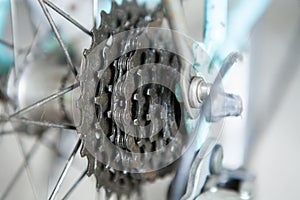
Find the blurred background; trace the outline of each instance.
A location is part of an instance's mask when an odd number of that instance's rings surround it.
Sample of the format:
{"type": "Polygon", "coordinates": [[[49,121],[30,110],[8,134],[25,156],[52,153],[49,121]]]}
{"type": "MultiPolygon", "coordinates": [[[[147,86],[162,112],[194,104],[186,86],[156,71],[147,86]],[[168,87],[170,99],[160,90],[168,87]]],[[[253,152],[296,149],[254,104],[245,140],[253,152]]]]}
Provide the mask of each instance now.
{"type": "Polygon", "coordinates": [[[276,0],[271,6],[251,34],[251,57],[249,115],[248,127],[247,131],[252,134],[257,135],[252,147],[248,148],[252,153],[250,161],[251,168],[257,177],[257,199],[299,199],[299,194],[298,187],[300,184],[300,157],[298,157],[300,137],[299,119],[298,114],[300,111],[299,99],[300,101],[300,61],[299,57],[300,53],[300,1],[284,1],[276,0]]]}
{"type": "MultiPolygon", "coordinates": [[[[241,95],[244,103],[244,111],[242,117],[226,119],[221,139],[225,155],[224,166],[233,170],[245,165],[256,176],[255,189],[255,199],[266,200],[299,199],[300,174],[298,170],[300,169],[300,129],[299,125],[300,99],[300,0],[273,0],[273,2],[251,33],[247,39],[247,44],[243,52],[244,60],[233,68],[232,72],[224,84],[226,91],[241,95]]],[[[14,186],[10,185],[11,181],[24,161],[24,155],[32,150],[36,142],[29,136],[16,137],[13,135],[3,135],[0,139],[0,194],[12,187],[7,199],[34,199],[36,195],[41,199],[46,199],[56,181],[67,158],[75,144],[77,136],[75,132],[61,132],[51,130],[47,137],[48,144],[42,144],[29,162],[25,164],[25,169],[20,174],[20,178],[14,186]],[[52,145],[59,146],[60,152],[60,157],[48,147],[52,145]],[[59,137],[61,142],[52,144],[51,143],[59,137]],[[54,169],[48,162],[56,163],[54,169]],[[20,143],[25,150],[23,152],[20,143]]],[[[195,39],[201,41],[203,33],[203,1],[197,0],[183,0],[185,12],[191,35],[195,39]]],[[[56,1],[58,5],[87,27],[92,27],[91,4],[87,4],[83,7],[69,5],[67,1],[56,1]]],[[[79,53],[75,55],[76,62],[80,63],[82,49],[89,47],[90,43],[89,39],[68,23],[62,22],[68,31],[64,32],[67,38],[71,38],[71,42],[75,44],[79,53]]],[[[95,199],[95,182],[94,178],[85,177],[72,194],[69,199],[95,199]]],[[[86,160],[77,155],[75,161],[62,186],[61,191],[66,191],[86,168],[86,160]]],[[[164,199],[167,189],[167,184],[171,178],[167,178],[145,186],[145,195],[153,199],[164,199]]],[[[18,40],[18,44],[25,46],[32,41],[31,34],[32,30],[24,23],[24,27],[18,29],[23,34],[18,40]]],[[[230,3],[230,8],[237,2],[233,0],[230,3]]],[[[60,18],[52,12],[55,19],[60,18]]],[[[47,22],[41,25],[47,27],[47,22]]],[[[5,111],[0,108],[1,113],[5,111]]],[[[64,192],[58,196],[62,197],[64,192]]]]}

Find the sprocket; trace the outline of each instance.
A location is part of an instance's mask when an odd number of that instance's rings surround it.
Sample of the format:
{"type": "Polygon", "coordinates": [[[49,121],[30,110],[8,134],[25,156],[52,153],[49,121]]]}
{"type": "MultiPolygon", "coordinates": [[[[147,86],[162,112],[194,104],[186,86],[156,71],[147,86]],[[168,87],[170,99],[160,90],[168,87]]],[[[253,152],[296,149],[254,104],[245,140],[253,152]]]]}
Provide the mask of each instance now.
{"type": "MultiPolygon", "coordinates": [[[[127,167],[137,168],[142,165],[147,168],[152,169],[160,165],[161,160],[179,155],[182,144],[182,135],[178,133],[181,119],[180,105],[175,96],[169,88],[152,83],[145,84],[147,77],[154,81],[159,76],[163,76],[162,72],[150,70],[151,75],[142,74],[139,66],[148,64],[172,66],[174,71],[179,71],[180,65],[177,56],[163,49],[143,49],[127,51],[138,46],[137,36],[146,31],[148,26],[161,25],[163,15],[160,7],[151,12],[144,7],[140,6],[134,1],[128,2],[124,0],[122,5],[113,4],[110,14],[101,13],[101,26],[93,29],[93,41],[91,47],[84,52],[84,57],[79,77],[81,93],[77,103],[80,113],[78,131],[84,142],[81,152],[81,156],[86,156],[88,160],[88,175],[95,175],[98,188],[102,187],[109,193],[116,193],[118,197],[124,195],[128,196],[134,192],[139,192],[141,183],[148,181],[152,181],[173,171],[175,167],[174,163],[165,168],[143,173],[131,173],[127,167]],[[125,31],[125,37],[112,49],[112,43],[116,42],[113,36],[125,31]],[[107,63],[107,54],[121,54],[111,63],[107,63]],[[135,88],[129,100],[124,99],[128,92],[128,85],[135,88]],[[147,153],[161,151],[161,157],[150,158],[147,153]],[[168,145],[172,140],[171,151],[165,152],[161,150],[164,145],[168,145]],[[88,148],[90,144],[101,156],[103,162],[88,148]],[[109,165],[113,162],[119,163],[124,169],[115,169],[109,165]],[[156,108],[157,103],[164,108],[164,112],[156,108]],[[100,49],[99,45],[105,41],[105,47],[100,49]],[[132,153],[132,156],[127,156],[126,152],[132,153]],[[123,84],[127,84],[127,89],[123,84]],[[141,126],[150,128],[140,128],[141,126]]],[[[171,41],[156,40],[155,42],[162,42],[162,47],[171,41]]],[[[150,39],[144,42],[151,43],[150,39]]],[[[170,82],[172,77],[169,77],[170,82]]]]}

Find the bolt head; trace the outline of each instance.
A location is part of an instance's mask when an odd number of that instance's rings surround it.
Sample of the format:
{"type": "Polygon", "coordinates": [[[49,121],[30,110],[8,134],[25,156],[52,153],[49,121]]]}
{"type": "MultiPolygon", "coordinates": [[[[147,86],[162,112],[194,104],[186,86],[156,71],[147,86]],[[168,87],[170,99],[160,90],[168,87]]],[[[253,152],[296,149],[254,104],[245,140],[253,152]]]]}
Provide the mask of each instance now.
{"type": "Polygon", "coordinates": [[[211,174],[220,174],[222,170],[223,154],[223,149],[221,145],[217,144],[218,145],[215,145],[212,151],[212,154],[210,160],[210,170],[211,174]]]}

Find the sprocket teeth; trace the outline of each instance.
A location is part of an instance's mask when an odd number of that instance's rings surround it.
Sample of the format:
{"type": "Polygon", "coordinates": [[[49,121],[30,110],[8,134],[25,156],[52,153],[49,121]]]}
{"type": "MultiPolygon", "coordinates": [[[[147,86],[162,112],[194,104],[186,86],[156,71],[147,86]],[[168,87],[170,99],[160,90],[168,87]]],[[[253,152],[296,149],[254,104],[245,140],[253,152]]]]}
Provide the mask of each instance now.
{"type": "Polygon", "coordinates": [[[90,176],[95,173],[94,172],[95,167],[94,166],[95,162],[95,158],[89,157],[88,158],[88,165],[87,170],[88,168],[87,173],[87,175],[90,176]]]}
{"type": "Polygon", "coordinates": [[[108,85],[107,87],[107,91],[111,93],[113,90],[113,86],[112,85],[108,85]]]}
{"type": "Polygon", "coordinates": [[[95,125],[95,129],[98,130],[102,130],[101,123],[100,122],[96,122],[95,125]]]}
{"type": "Polygon", "coordinates": [[[108,111],[107,112],[107,118],[112,118],[112,111],[110,110],[108,111]]]}
{"type": "Polygon", "coordinates": [[[151,121],[152,117],[152,115],[150,113],[146,115],[146,119],[147,121],[151,121]]]}
{"type": "Polygon", "coordinates": [[[104,23],[102,23],[104,21],[108,21],[110,17],[110,14],[105,12],[106,11],[101,11],[100,15],[101,17],[101,24],[99,25],[98,29],[102,28],[102,27],[104,23]]]}
{"type": "Polygon", "coordinates": [[[140,148],[144,146],[145,142],[146,143],[144,139],[141,139],[137,141],[137,143],[140,148]]]}
{"type": "Polygon", "coordinates": [[[139,123],[139,119],[134,119],[133,122],[135,126],[139,126],[140,122],[139,123]]]}
{"type": "Polygon", "coordinates": [[[115,10],[120,8],[118,4],[114,1],[112,1],[111,6],[111,12],[115,10]]]}
{"type": "MultiPolygon", "coordinates": [[[[81,122],[87,123],[79,127],[81,133],[86,137],[96,137],[96,147],[98,155],[103,155],[107,162],[104,164],[97,160],[88,150],[84,143],[81,152],[81,156],[87,158],[88,162],[88,175],[94,174],[97,182],[97,188],[104,188],[106,190],[117,194],[118,198],[127,195],[130,199],[130,195],[135,192],[140,193],[140,185],[146,181],[152,181],[170,172],[171,168],[167,171],[163,172],[156,172],[144,174],[134,174],[129,171],[130,167],[136,169],[143,164],[147,167],[158,166],[161,158],[151,159],[148,154],[160,148],[164,143],[164,137],[171,134],[164,134],[154,126],[147,129],[139,127],[140,125],[159,124],[156,114],[152,116],[150,104],[161,103],[172,107],[168,100],[168,96],[159,94],[160,90],[153,85],[147,88],[138,89],[136,95],[132,97],[135,102],[136,110],[135,116],[131,115],[134,109],[130,110],[133,103],[128,105],[125,98],[121,98],[112,103],[113,95],[117,94],[122,95],[124,92],[122,85],[118,86],[114,84],[121,77],[138,65],[148,63],[166,62],[170,57],[163,52],[152,49],[139,51],[135,50],[126,54],[115,60],[108,68],[107,74],[100,72],[103,67],[105,57],[104,53],[109,53],[110,49],[109,45],[99,51],[100,67],[94,69],[88,61],[91,61],[89,54],[99,44],[113,35],[121,32],[130,30],[137,27],[141,28],[146,27],[155,20],[160,24],[161,10],[151,15],[144,7],[138,6],[137,1],[123,1],[123,4],[119,5],[113,3],[112,8],[110,13],[101,12],[101,24],[97,27],[93,27],[93,41],[90,48],[84,52],[86,60],[82,67],[82,71],[79,76],[81,92],[81,96],[77,101],[82,114],[81,122]],[[105,138],[124,151],[118,151],[113,153],[111,149],[106,149],[108,145],[103,145],[105,138]],[[117,123],[116,116],[121,116],[119,120],[122,126],[127,123],[136,125],[122,131],[117,123]],[[120,171],[114,170],[109,167],[112,162],[119,163],[124,166],[124,170],[120,171]],[[135,131],[145,138],[139,139],[129,135],[135,131]],[[125,156],[124,152],[140,153],[131,157],[125,156]],[[148,129],[152,129],[153,134],[150,138],[146,138],[148,129]],[[130,114],[126,115],[122,110],[129,109],[130,114]],[[91,122],[82,118],[86,115],[91,122]],[[163,58],[156,59],[157,54],[163,58]],[[121,109],[121,111],[116,109],[118,105],[121,109]],[[92,80],[85,80],[92,76],[92,80]],[[94,104],[92,110],[90,104],[94,104]],[[97,91],[92,94],[93,89],[97,91]],[[96,110],[95,116],[92,116],[96,110]]],[[[136,42],[136,38],[142,33],[131,30],[130,35],[131,41],[124,39],[120,45],[127,45],[131,48],[138,47],[140,44],[136,42]]],[[[146,72],[140,71],[140,77],[133,80],[133,85],[150,81],[144,77],[146,72]]],[[[122,46],[120,52],[124,52],[126,48],[122,46]]],[[[171,117],[172,122],[175,123],[173,118],[171,117]]],[[[161,154],[164,159],[165,154],[161,154]]]]}
{"type": "Polygon", "coordinates": [[[101,105],[101,97],[98,96],[94,98],[94,103],[98,105],[101,105]]]}

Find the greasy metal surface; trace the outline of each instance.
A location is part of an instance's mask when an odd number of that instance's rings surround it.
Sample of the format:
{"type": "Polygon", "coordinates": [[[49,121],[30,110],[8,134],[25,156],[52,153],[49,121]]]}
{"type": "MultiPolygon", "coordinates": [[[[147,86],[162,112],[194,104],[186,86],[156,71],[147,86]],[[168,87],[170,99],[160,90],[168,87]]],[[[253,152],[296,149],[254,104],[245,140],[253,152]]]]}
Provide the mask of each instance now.
{"type": "MultiPolygon", "coordinates": [[[[220,71],[211,88],[209,96],[203,104],[201,108],[201,113],[203,113],[197,120],[191,121],[187,120],[190,131],[191,131],[198,136],[195,139],[194,144],[188,149],[189,153],[186,153],[182,159],[184,161],[180,163],[178,171],[170,188],[173,190],[169,195],[172,199],[179,199],[185,189],[185,185],[187,181],[187,177],[190,171],[191,166],[194,158],[194,152],[202,148],[204,143],[208,136],[209,132],[209,127],[210,125],[208,121],[215,115],[210,111],[215,110],[211,106],[211,101],[214,101],[216,97],[222,90],[222,86],[221,84],[222,80],[232,66],[240,57],[240,53],[233,53],[228,56],[224,62],[220,71]]],[[[223,107],[224,100],[223,102],[222,100],[221,107],[223,107]]],[[[237,109],[239,114],[242,110],[237,109]]],[[[230,114],[232,110],[226,111],[230,114]]],[[[219,120],[223,118],[218,118],[219,120]]]]}
{"type": "MultiPolygon", "coordinates": [[[[139,7],[134,2],[124,2],[120,5],[113,4],[112,10],[110,14],[102,12],[101,17],[102,21],[100,27],[93,30],[93,42],[90,49],[86,51],[79,77],[81,85],[81,96],[77,103],[80,110],[80,115],[78,130],[85,143],[80,154],[88,158],[88,175],[95,175],[98,188],[103,187],[107,193],[116,193],[118,197],[125,195],[129,196],[135,192],[139,192],[141,183],[147,181],[152,181],[171,172],[174,167],[170,167],[155,171],[144,173],[131,173],[129,168],[143,164],[145,168],[151,169],[160,166],[160,160],[171,159],[174,154],[168,155],[160,149],[171,140],[176,140],[173,150],[180,149],[180,135],[178,131],[180,115],[179,104],[171,91],[163,86],[152,84],[143,84],[155,79],[161,79],[165,72],[158,70],[157,64],[173,66],[175,71],[179,71],[179,64],[176,56],[162,49],[150,49],[127,52],[125,51],[138,45],[136,37],[146,29],[132,29],[145,27],[154,24],[159,25],[162,18],[162,14],[159,9],[153,13],[149,13],[144,7],[139,7]],[[136,66],[154,64],[153,69],[146,74],[140,69],[133,71],[136,66]],[[117,33],[131,29],[118,44],[114,37],[117,33]],[[147,152],[162,151],[161,156],[154,159],[147,157],[147,152]],[[120,151],[115,151],[116,147],[128,152],[134,153],[135,157],[128,156],[120,151]],[[122,166],[123,170],[112,168],[109,163],[118,163],[122,166]],[[108,63],[108,56],[112,56],[120,54],[112,63],[108,63]],[[105,48],[101,48],[99,44],[106,40],[105,48]],[[130,88],[137,88],[132,95],[130,88]],[[91,151],[91,145],[95,145],[96,149],[91,151]],[[140,128],[149,124],[149,129],[140,128]],[[99,162],[105,158],[107,163],[99,162]],[[95,66],[99,66],[95,72],[95,66]],[[130,98],[125,98],[130,94],[130,98]],[[164,112],[160,109],[164,107],[164,112]]],[[[166,81],[173,82],[177,79],[171,76],[166,81]]],[[[164,44],[168,41],[158,41],[164,44]]]]}
{"type": "MultiPolygon", "coordinates": [[[[180,82],[181,97],[185,106],[185,108],[189,116],[189,118],[194,119],[198,117],[200,112],[199,108],[193,108],[190,104],[189,99],[190,81],[195,75],[193,68],[192,69],[193,64],[187,62],[183,62],[181,58],[181,67],[180,71],[182,75],[180,82]]],[[[179,32],[181,34],[187,34],[188,31],[184,15],[182,6],[180,1],[176,1],[164,0],[163,2],[170,27],[174,30],[179,32]]],[[[183,55],[185,59],[189,60],[193,60],[192,48],[188,44],[182,37],[178,37],[180,34],[173,34],[174,39],[176,47],[180,53],[180,55],[183,55]]]]}
{"type": "Polygon", "coordinates": [[[189,90],[189,101],[191,105],[191,107],[196,108],[200,108],[200,107],[205,99],[209,94],[210,89],[210,85],[205,82],[202,77],[194,77],[191,82],[189,90]]]}
{"type": "Polygon", "coordinates": [[[203,145],[193,161],[189,175],[189,177],[186,191],[181,200],[185,200],[194,199],[199,195],[204,185],[207,178],[211,173],[210,164],[211,158],[215,159],[214,158],[214,155],[210,151],[214,148],[216,140],[209,138],[203,145]]]}

